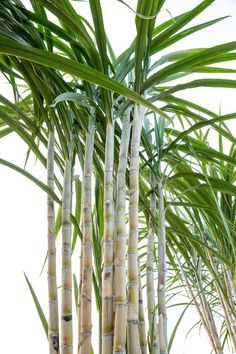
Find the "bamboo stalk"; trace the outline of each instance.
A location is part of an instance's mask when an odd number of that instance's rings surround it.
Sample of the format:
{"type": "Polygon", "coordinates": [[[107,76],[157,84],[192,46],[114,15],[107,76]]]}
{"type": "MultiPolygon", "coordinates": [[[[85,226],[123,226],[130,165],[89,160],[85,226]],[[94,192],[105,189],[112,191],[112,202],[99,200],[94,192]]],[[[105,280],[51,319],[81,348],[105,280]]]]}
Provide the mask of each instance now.
{"type": "Polygon", "coordinates": [[[63,189],[62,210],[62,282],[61,317],[61,350],[62,354],[72,354],[73,350],[73,340],[72,317],[72,281],[71,258],[71,223],[70,219],[71,209],[71,198],[72,200],[71,191],[72,172],[71,157],[72,153],[70,145],[69,150],[69,156],[66,161],[65,166],[63,189]]]}
{"type": "Polygon", "coordinates": [[[82,274],[81,304],[80,311],[80,329],[78,349],[79,354],[91,354],[91,349],[92,311],[91,307],[92,303],[92,275],[93,271],[92,260],[92,172],[93,156],[94,134],[94,112],[92,112],[89,127],[89,131],[86,136],[84,167],[82,191],[82,208],[83,240],[82,274]]]}
{"type": "MultiPolygon", "coordinates": [[[[156,216],[156,204],[155,193],[152,193],[150,197],[150,208],[151,214],[149,222],[148,239],[147,249],[146,272],[146,281],[147,285],[146,290],[147,301],[148,315],[149,330],[150,346],[150,354],[158,354],[159,347],[158,345],[157,326],[157,322],[155,302],[154,279],[154,272],[153,267],[154,261],[154,255],[155,233],[155,225],[153,220],[156,216]]],[[[151,172],[150,185],[151,189],[155,188],[154,187],[154,180],[153,175],[151,172]]]]}
{"type": "Polygon", "coordinates": [[[146,328],[144,312],[143,301],[142,289],[141,276],[140,263],[138,260],[139,274],[139,331],[140,345],[141,353],[143,354],[147,354],[147,345],[146,328]]]}
{"type": "Polygon", "coordinates": [[[164,182],[160,181],[158,187],[158,247],[158,317],[159,315],[158,322],[159,343],[160,347],[160,354],[168,354],[167,347],[167,323],[166,304],[165,299],[166,277],[166,247],[165,224],[165,211],[164,206],[163,187],[163,183],[164,182]]]}
{"type": "MultiPolygon", "coordinates": [[[[54,201],[52,197],[48,195],[47,200],[47,206],[48,228],[48,287],[49,309],[48,331],[49,349],[49,354],[58,354],[60,350],[59,349],[59,334],[58,311],[57,281],[56,272],[56,246],[55,223],[55,214],[54,201]]],[[[54,191],[54,133],[52,130],[49,135],[48,146],[47,171],[47,183],[50,188],[54,191]]]]}
{"type": "Polygon", "coordinates": [[[105,158],[104,190],[104,228],[103,251],[103,262],[104,266],[102,278],[102,354],[111,354],[113,349],[113,273],[114,251],[114,212],[113,189],[113,174],[114,152],[114,126],[109,122],[107,125],[106,135],[105,158]]]}
{"type": "Polygon", "coordinates": [[[132,131],[131,150],[130,173],[130,190],[129,213],[129,227],[128,250],[128,323],[128,352],[134,354],[140,354],[139,325],[139,295],[138,262],[138,233],[139,235],[138,223],[139,190],[139,150],[143,118],[145,112],[143,107],[135,105],[132,131]]]}
{"type": "Polygon", "coordinates": [[[119,156],[119,162],[117,176],[117,212],[116,210],[117,227],[115,241],[115,312],[114,335],[114,340],[113,353],[120,354],[126,354],[126,338],[127,316],[127,307],[126,284],[126,217],[126,184],[125,179],[126,175],[128,152],[131,126],[130,121],[130,111],[128,111],[124,119],[123,123],[120,147],[119,156]]]}

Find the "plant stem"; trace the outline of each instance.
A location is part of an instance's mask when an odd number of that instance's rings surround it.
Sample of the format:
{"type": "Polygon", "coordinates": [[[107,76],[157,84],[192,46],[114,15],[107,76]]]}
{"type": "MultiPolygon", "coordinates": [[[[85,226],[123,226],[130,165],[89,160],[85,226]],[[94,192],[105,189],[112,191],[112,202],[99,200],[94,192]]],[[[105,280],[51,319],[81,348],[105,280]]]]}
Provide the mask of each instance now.
{"type": "Polygon", "coordinates": [[[113,347],[113,273],[114,251],[114,212],[113,189],[113,174],[114,152],[114,128],[113,124],[109,122],[107,125],[106,135],[105,158],[104,190],[104,229],[103,252],[104,266],[102,280],[102,354],[111,354],[113,347]]]}
{"type": "Polygon", "coordinates": [[[114,342],[113,353],[126,354],[126,339],[127,317],[127,307],[126,284],[126,211],[126,180],[125,182],[126,175],[128,152],[131,126],[130,121],[130,109],[124,118],[121,139],[119,155],[119,162],[117,176],[117,208],[116,212],[117,226],[115,241],[115,313],[114,336],[114,342]]]}
{"type": "Polygon", "coordinates": [[[132,131],[131,150],[130,173],[130,190],[129,213],[129,228],[128,251],[128,332],[128,352],[134,354],[140,354],[139,327],[139,300],[138,257],[138,237],[139,233],[138,224],[139,189],[139,150],[143,118],[145,112],[142,106],[135,105],[132,131]]]}
{"type": "MultiPolygon", "coordinates": [[[[78,351],[79,353],[79,348],[81,340],[80,336],[81,334],[81,301],[82,285],[83,267],[83,244],[81,241],[80,256],[80,275],[79,280],[78,295],[79,293],[78,300],[77,312],[78,320],[78,351]]],[[[83,229],[83,225],[81,225],[82,227],[82,231],[83,229]]]]}
{"type": "Polygon", "coordinates": [[[140,343],[141,353],[143,354],[147,354],[147,344],[146,329],[144,312],[143,301],[142,291],[141,274],[140,265],[138,260],[139,274],[139,331],[140,343]]]}
{"type": "MultiPolygon", "coordinates": [[[[52,197],[48,195],[47,199],[48,233],[48,286],[49,308],[49,325],[48,329],[49,349],[49,354],[59,354],[59,334],[58,311],[57,281],[56,272],[56,246],[55,223],[55,214],[54,201],[52,197]]],[[[54,133],[52,130],[49,135],[48,146],[47,171],[47,183],[50,188],[54,191],[54,133]]]]}
{"type": "Polygon", "coordinates": [[[93,272],[92,257],[92,175],[93,157],[94,135],[94,111],[92,113],[89,125],[89,131],[86,135],[85,155],[84,166],[82,192],[82,213],[83,235],[83,250],[82,273],[81,305],[80,312],[81,321],[80,326],[80,333],[79,337],[80,341],[78,347],[80,354],[91,354],[91,341],[92,317],[91,319],[92,311],[92,276],[93,272]]]}
{"type": "Polygon", "coordinates": [[[71,189],[72,175],[71,154],[72,156],[71,145],[69,148],[69,156],[66,161],[65,165],[64,180],[63,188],[62,211],[62,295],[61,318],[61,350],[62,354],[72,354],[73,350],[73,340],[72,317],[72,281],[71,258],[71,223],[70,219],[71,209],[71,189]]]}
{"type": "MultiPolygon", "coordinates": [[[[148,315],[149,330],[150,346],[150,354],[158,354],[158,347],[157,324],[157,319],[155,307],[155,302],[154,279],[154,270],[153,268],[155,236],[155,224],[154,220],[156,216],[156,204],[155,193],[152,193],[150,197],[150,211],[151,213],[149,221],[148,240],[147,249],[146,272],[146,281],[147,285],[146,290],[147,301],[148,315]]],[[[151,171],[150,184],[151,189],[155,188],[154,187],[154,181],[153,174],[151,171]]]]}
{"type": "Polygon", "coordinates": [[[160,349],[160,354],[167,354],[167,323],[166,304],[165,299],[166,277],[166,247],[165,224],[165,211],[164,206],[163,187],[163,183],[164,182],[160,181],[158,187],[158,247],[158,317],[159,315],[158,322],[159,341],[160,349]]]}

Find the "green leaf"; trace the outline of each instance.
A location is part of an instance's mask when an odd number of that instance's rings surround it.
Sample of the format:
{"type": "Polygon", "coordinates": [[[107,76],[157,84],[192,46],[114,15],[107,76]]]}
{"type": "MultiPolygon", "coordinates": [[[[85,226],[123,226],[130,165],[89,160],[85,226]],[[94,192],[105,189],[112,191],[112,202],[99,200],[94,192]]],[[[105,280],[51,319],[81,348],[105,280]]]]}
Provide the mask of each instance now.
{"type": "Polygon", "coordinates": [[[61,102],[68,101],[77,102],[89,108],[91,108],[92,100],[90,102],[90,99],[84,95],[79,93],[73,92],[66,92],[57,96],[54,101],[51,107],[55,108],[57,104],[61,102]]]}
{"type": "Polygon", "coordinates": [[[186,58],[186,57],[203,51],[206,48],[193,48],[195,49],[190,49],[178,51],[166,54],[159,59],[150,67],[149,72],[150,72],[159,66],[169,62],[174,62],[181,59],[186,58]]]}
{"type": "MultiPolygon", "coordinates": [[[[95,29],[95,34],[96,40],[101,58],[102,66],[102,70],[107,76],[108,74],[108,66],[109,60],[107,56],[107,49],[106,34],[103,21],[103,16],[101,7],[100,0],[90,0],[90,6],[93,18],[94,25],[95,29]]],[[[111,104],[111,100],[110,93],[106,91],[102,90],[102,94],[105,108],[106,116],[110,122],[112,121],[111,104]]]]}
{"type": "Polygon", "coordinates": [[[168,352],[172,351],[171,350],[172,345],[175,337],[176,335],[176,333],[180,325],[185,313],[189,307],[191,305],[192,305],[193,300],[189,302],[185,307],[180,316],[176,322],[173,330],[170,337],[168,344],[168,352]]]}
{"type": "Polygon", "coordinates": [[[160,51],[172,45],[186,37],[195,33],[199,31],[215,24],[229,17],[230,16],[225,16],[203,23],[200,24],[187,29],[175,35],[168,38],[164,41],[160,43],[159,41],[153,41],[152,55],[154,52],[155,54],[160,51]]]}
{"type": "Polygon", "coordinates": [[[12,169],[16,171],[22,175],[29,179],[37,185],[54,199],[57,203],[61,204],[61,201],[53,191],[53,190],[46,185],[31,174],[18,166],[6,160],[2,159],[0,159],[0,164],[1,164],[12,169]]]}
{"type": "Polygon", "coordinates": [[[235,119],[236,117],[236,113],[234,113],[226,115],[222,116],[218,116],[217,118],[209,119],[211,120],[206,120],[202,122],[198,122],[196,123],[191,127],[185,131],[179,134],[175,140],[169,144],[169,146],[165,149],[165,153],[166,152],[172,149],[176,146],[177,142],[184,139],[185,138],[192,132],[198,129],[200,129],[206,126],[212,125],[217,122],[220,122],[228,120],[235,119]]]}
{"type": "Polygon", "coordinates": [[[76,310],[78,306],[79,292],[77,279],[75,274],[73,274],[73,282],[74,294],[75,304],[76,310]]]}
{"type": "Polygon", "coordinates": [[[57,214],[55,224],[55,235],[57,236],[61,228],[62,222],[62,208],[60,204],[57,214]]]}
{"type": "Polygon", "coordinates": [[[173,21],[173,24],[159,35],[154,38],[152,42],[151,50],[153,54],[155,53],[155,49],[156,45],[160,46],[159,45],[168,39],[172,37],[171,36],[182,28],[201,13],[202,12],[214,2],[216,0],[204,0],[192,10],[187,12],[178,18],[177,20],[173,21]]]}
{"type": "Polygon", "coordinates": [[[170,89],[166,90],[162,93],[157,96],[157,99],[161,99],[170,94],[172,94],[175,92],[194,88],[203,87],[232,88],[236,88],[236,80],[222,79],[212,79],[209,78],[205,79],[200,79],[192,81],[187,83],[181,84],[175,86],[170,89]]]}
{"type": "MultiPolygon", "coordinates": [[[[168,183],[171,183],[172,180],[184,177],[193,177],[210,183],[211,188],[221,192],[235,196],[236,196],[236,186],[235,186],[228,182],[215,178],[208,176],[206,177],[204,174],[191,172],[180,172],[168,178],[168,183]]],[[[202,184],[204,185],[199,185],[200,188],[209,188],[208,184],[202,184]]]]}
{"type": "Polygon", "coordinates": [[[96,40],[99,50],[103,67],[103,72],[108,75],[108,63],[107,50],[106,35],[103,20],[103,16],[101,7],[100,0],[89,0],[91,11],[93,18],[96,40]]]}
{"type": "MultiPolygon", "coordinates": [[[[136,22],[137,34],[135,48],[135,91],[139,93],[140,91],[141,85],[143,81],[145,73],[142,63],[145,55],[146,55],[148,61],[148,54],[147,52],[150,38],[148,38],[148,34],[149,30],[150,22],[142,18],[136,17],[136,22]]],[[[137,12],[146,17],[150,16],[152,14],[153,6],[153,0],[145,1],[139,0],[137,7],[137,12]]]]}
{"type": "MultiPolygon", "coordinates": [[[[74,215],[77,222],[77,225],[80,225],[81,216],[81,212],[82,194],[82,183],[79,178],[79,176],[75,176],[74,183],[75,181],[75,208],[74,215]]],[[[74,227],[73,235],[72,240],[72,253],[74,250],[76,245],[78,234],[77,227],[74,227]]]]}
{"type": "Polygon", "coordinates": [[[25,273],[24,274],[25,278],[31,294],[37,311],[41,322],[45,333],[47,338],[48,338],[48,323],[45,316],[41,306],[33,288],[30,282],[25,273]]]}
{"type": "Polygon", "coordinates": [[[1,129],[0,132],[0,138],[2,138],[10,134],[11,132],[12,134],[12,129],[10,128],[4,128],[6,129],[1,129]]]}
{"type": "Polygon", "coordinates": [[[236,41],[231,42],[215,46],[204,50],[199,53],[194,54],[187,57],[162,69],[147,79],[144,83],[142,87],[142,92],[146,90],[156,84],[161,82],[168,77],[179,72],[186,71],[197,66],[205,65],[209,61],[212,63],[217,63],[221,61],[218,58],[219,55],[224,53],[226,58],[228,53],[236,48],[236,41]]]}

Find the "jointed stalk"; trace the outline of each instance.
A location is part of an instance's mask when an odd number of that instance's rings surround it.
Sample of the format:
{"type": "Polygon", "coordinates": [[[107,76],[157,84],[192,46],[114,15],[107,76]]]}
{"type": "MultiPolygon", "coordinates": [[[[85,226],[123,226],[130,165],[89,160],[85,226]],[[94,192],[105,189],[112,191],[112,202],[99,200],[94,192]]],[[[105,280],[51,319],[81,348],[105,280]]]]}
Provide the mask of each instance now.
{"type": "MultiPolygon", "coordinates": [[[[55,215],[54,202],[52,197],[48,195],[47,199],[48,211],[47,209],[48,217],[48,286],[49,308],[48,334],[49,344],[49,354],[59,354],[59,335],[58,312],[58,302],[57,289],[56,266],[56,250],[55,219],[55,215]]],[[[47,183],[48,185],[53,191],[54,187],[54,133],[52,130],[49,135],[48,148],[47,171],[47,183]]]]}
{"type": "MultiPolygon", "coordinates": [[[[155,193],[152,193],[150,197],[150,210],[151,214],[149,222],[148,239],[147,251],[146,274],[146,278],[147,288],[146,286],[147,296],[148,319],[149,327],[150,349],[151,354],[158,354],[158,346],[157,325],[157,321],[155,305],[154,275],[153,265],[154,263],[154,255],[155,233],[155,223],[153,219],[156,217],[156,204],[155,193]]],[[[153,175],[151,172],[150,185],[152,190],[154,187],[154,180],[153,175]]]]}
{"type": "Polygon", "coordinates": [[[80,312],[80,332],[79,337],[80,341],[78,346],[79,350],[79,354],[91,354],[91,347],[92,311],[91,307],[92,303],[92,274],[93,270],[92,265],[92,170],[93,156],[94,134],[94,116],[92,114],[89,126],[89,133],[87,133],[85,151],[84,170],[82,192],[82,214],[83,236],[83,242],[82,275],[81,303],[80,312]]]}
{"type": "Polygon", "coordinates": [[[140,265],[138,261],[139,273],[139,331],[140,345],[141,353],[143,354],[147,354],[147,343],[146,328],[144,311],[143,300],[142,289],[141,274],[140,265]]]}
{"type": "MultiPolygon", "coordinates": [[[[83,267],[83,244],[81,241],[80,256],[80,269],[79,278],[78,295],[79,293],[78,300],[77,308],[78,324],[78,353],[79,351],[79,346],[81,339],[80,340],[81,330],[81,297],[82,285],[83,267]]],[[[82,228],[83,230],[83,225],[82,228]]]]}
{"type": "Polygon", "coordinates": [[[71,153],[71,146],[69,152],[69,156],[66,161],[65,167],[64,178],[63,190],[62,211],[62,284],[61,325],[61,350],[62,354],[72,354],[73,350],[73,342],[72,319],[72,281],[71,258],[71,223],[70,219],[71,209],[71,184],[72,176],[71,153]]]}
{"type": "Polygon", "coordinates": [[[114,127],[112,123],[108,123],[106,133],[105,160],[104,187],[104,237],[103,252],[104,266],[102,280],[102,354],[111,354],[113,349],[113,273],[114,251],[114,212],[113,189],[113,174],[114,152],[114,127]]]}
{"type": "Polygon", "coordinates": [[[128,347],[129,353],[136,354],[140,354],[139,327],[139,293],[138,248],[138,236],[139,232],[138,225],[138,216],[139,194],[139,151],[141,132],[144,113],[144,108],[140,106],[135,105],[132,132],[131,150],[130,173],[130,190],[129,213],[129,228],[128,251],[128,332],[128,347]]]}
{"type": "Polygon", "coordinates": [[[126,354],[126,339],[127,317],[127,307],[126,284],[126,220],[125,216],[126,202],[126,185],[125,181],[130,134],[130,110],[125,117],[123,122],[119,158],[119,163],[117,175],[117,209],[116,214],[117,228],[115,240],[115,313],[114,336],[113,354],[126,354]]]}
{"type": "Polygon", "coordinates": [[[167,323],[166,304],[165,299],[166,277],[166,247],[165,224],[165,213],[163,191],[163,183],[164,182],[160,181],[158,187],[158,247],[158,329],[160,350],[160,354],[167,354],[167,323]]]}

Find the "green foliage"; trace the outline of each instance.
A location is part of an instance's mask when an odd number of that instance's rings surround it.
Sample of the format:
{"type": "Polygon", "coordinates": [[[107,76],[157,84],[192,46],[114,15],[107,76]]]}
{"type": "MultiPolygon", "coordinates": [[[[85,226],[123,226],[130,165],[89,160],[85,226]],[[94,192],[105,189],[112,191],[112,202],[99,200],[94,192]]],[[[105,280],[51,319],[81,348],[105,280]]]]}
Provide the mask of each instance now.
{"type": "Polygon", "coordinates": [[[42,325],[45,333],[46,335],[47,338],[48,336],[48,323],[45,316],[43,311],[36,294],[28,278],[24,272],[24,275],[29,289],[37,311],[42,325]]]}

